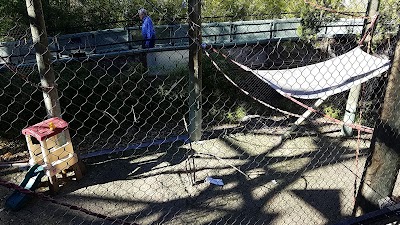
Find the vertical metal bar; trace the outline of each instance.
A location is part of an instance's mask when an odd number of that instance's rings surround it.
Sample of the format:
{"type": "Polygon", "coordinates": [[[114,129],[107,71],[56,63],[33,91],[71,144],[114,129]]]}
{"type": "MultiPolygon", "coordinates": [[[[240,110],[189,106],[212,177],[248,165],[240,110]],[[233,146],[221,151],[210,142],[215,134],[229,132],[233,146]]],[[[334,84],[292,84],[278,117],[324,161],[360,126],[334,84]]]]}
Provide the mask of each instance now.
{"type": "Polygon", "coordinates": [[[201,139],[202,131],[202,98],[201,94],[202,86],[202,81],[201,58],[202,57],[201,46],[202,41],[201,34],[201,0],[189,0],[188,4],[189,26],[189,137],[191,141],[197,141],[201,139]]]}
{"type": "Polygon", "coordinates": [[[229,40],[230,38],[229,42],[233,42],[235,30],[235,27],[233,23],[231,21],[230,23],[230,33],[229,40]]]}
{"type": "MultiPolygon", "coordinates": [[[[352,124],[355,120],[355,116],[357,108],[359,98],[361,90],[361,84],[358,85],[353,87],[352,87],[349,92],[348,97],[346,104],[346,108],[344,117],[343,119],[344,123],[348,123],[352,124]]],[[[352,128],[345,125],[343,125],[342,128],[342,135],[344,136],[348,136],[348,137],[353,135],[353,130],[352,128]]]]}
{"type": "Polygon", "coordinates": [[[39,74],[40,72],[41,84],[43,91],[43,95],[48,117],[61,117],[61,109],[60,107],[57,89],[55,83],[55,77],[54,72],[51,66],[50,56],[50,52],[48,46],[48,42],[47,35],[43,13],[41,1],[39,0],[26,0],[26,5],[29,18],[32,37],[33,42],[36,53],[36,58],[39,74]]]}
{"type": "Polygon", "coordinates": [[[174,40],[173,33],[174,25],[168,25],[169,29],[169,31],[170,43],[168,43],[172,46],[174,46],[175,45],[174,40]]]}
{"type": "Polygon", "coordinates": [[[274,33],[275,24],[274,21],[272,21],[270,27],[270,39],[271,39],[275,36],[274,33]]]}
{"type": "Polygon", "coordinates": [[[128,49],[133,49],[133,40],[132,36],[131,29],[132,28],[128,27],[125,29],[127,30],[128,40],[128,49]]]}

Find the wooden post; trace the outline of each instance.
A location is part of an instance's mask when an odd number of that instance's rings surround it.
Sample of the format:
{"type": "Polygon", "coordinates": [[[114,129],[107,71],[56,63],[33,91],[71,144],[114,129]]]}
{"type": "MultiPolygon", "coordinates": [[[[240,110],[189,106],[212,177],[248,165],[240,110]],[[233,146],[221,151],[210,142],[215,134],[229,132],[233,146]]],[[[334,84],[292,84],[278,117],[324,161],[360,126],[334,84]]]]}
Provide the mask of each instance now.
{"type": "Polygon", "coordinates": [[[44,101],[47,112],[47,117],[61,117],[61,111],[59,102],[57,89],[55,83],[55,79],[54,72],[51,66],[50,57],[50,51],[48,47],[47,31],[46,30],[41,1],[39,0],[26,0],[26,5],[29,18],[32,37],[33,42],[36,53],[36,58],[39,74],[40,72],[41,84],[43,89],[43,93],[44,101]]]}
{"type": "MultiPolygon", "coordinates": [[[[343,120],[346,123],[354,123],[355,121],[355,116],[361,90],[361,84],[351,88],[348,97],[346,105],[346,109],[345,114],[343,120]]],[[[377,14],[379,7],[380,0],[369,0],[367,9],[368,15],[371,18],[377,14]]],[[[345,136],[352,136],[353,134],[353,129],[350,127],[343,125],[342,128],[342,135],[345,136]]],[[[365,25],[363,31],[363,35],[369,28],[370,24],[369,23],[368,25],[366,20],[365,25]]],[[[372,30],[368,37],[365,41],[370,42],[372,38],[372,32],[373,34],[372,30]]]]}
{"type": "Polygon", "coordinates": [[[380,114],[380,118],[377,122],[375,127],[371,144],[371,148],[372,152],[366,163],[366,167],[357,197],[354,213],[358,215],[378,209],[379,202],[386,197],[391,197],[400,167],[400,111],[398,111],[400,99],[399,91],[400,81],[400,31],[397,36],[397,42],[395,51],[392,62],[393,62],[390,72],[382,109],[380,114]]]}
{"type": "Polygon", "coordinates": [[[202,86],[202,75],[201,62],[202,54],[201,45],[202,41],[201,34],[201,0],[189,0],[188,4],[189,26],[189,137],[191,141],[197,141],[201,139],[202,131],[202,98],[201,94],[202,86]]]}

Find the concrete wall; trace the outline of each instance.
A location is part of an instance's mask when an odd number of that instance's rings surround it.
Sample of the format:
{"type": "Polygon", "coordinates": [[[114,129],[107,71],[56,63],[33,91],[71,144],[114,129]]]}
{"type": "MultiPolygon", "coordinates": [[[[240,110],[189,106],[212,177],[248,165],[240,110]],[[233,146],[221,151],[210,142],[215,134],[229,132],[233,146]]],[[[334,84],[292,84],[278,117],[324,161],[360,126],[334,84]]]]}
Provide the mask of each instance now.
{"type": "Polygon", "coordinates": [[[164,51],[147,53],[147,62],[150,75],[164,75],[169,74],[182,69],[186,69],[188,65],[189,59],[189,50],[172,50],[170,51],[164,51]]]}

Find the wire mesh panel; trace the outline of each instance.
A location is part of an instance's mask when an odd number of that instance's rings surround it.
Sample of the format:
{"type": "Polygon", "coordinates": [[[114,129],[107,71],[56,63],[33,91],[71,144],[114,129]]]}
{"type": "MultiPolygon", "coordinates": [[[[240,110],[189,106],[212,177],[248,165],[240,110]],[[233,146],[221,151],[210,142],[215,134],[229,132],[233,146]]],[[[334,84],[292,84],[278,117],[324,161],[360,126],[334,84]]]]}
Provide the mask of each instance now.
{"type": "MultiPolygon", "coordinates": [[[[359,214],[357,197],[368,182],[365,171],[374,148],[374,127],[384,123],[380,117],[396,44],[398,28],[397,1],[380,2],[380,18],[371,16],[371,3],[355,1],[233,1],[224,0],[118,1],[31,1],[26,4],[12,1],[0,6],[0,87],[0,198],[5,207],[0,212],[0,222],[6,224],[334,224],[359,214]],[[26,13],[42,7],[46,31],[35,33],[38,18],[26,13]],[[42,53],[40,48],[47,39],[48,44],[42,53]]],[[[394,197],[371,186],[372,192],[381,199],[394,197]]],[[[400,189],[393,183],[393,196],[397,195],[400,189]]]]}

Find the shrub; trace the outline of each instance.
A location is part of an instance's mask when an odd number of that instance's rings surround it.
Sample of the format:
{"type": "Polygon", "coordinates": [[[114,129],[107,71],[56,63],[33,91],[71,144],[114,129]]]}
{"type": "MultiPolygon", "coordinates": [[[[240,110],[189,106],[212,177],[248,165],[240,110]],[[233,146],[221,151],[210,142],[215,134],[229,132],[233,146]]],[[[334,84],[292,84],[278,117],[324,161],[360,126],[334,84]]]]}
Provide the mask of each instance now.
{"type": "Polygon", "coordinates": [[[233,111],[228,111],[230,112],[226,113],[226,118],[227,122],[232,123],[240,123],[245,116],[247,115],[247,111],[244,107],[243,105],[242,105],[235,107],[233,111]]]}
{"type": "Polygon", "coordinates": [[[323,111],[324,111],[325,114],[331,117],[336,119],[340,119],[342,115],[342,114],[341,110],[332,105],[327,105],[329,106],[325,106],[323,111]]]}

